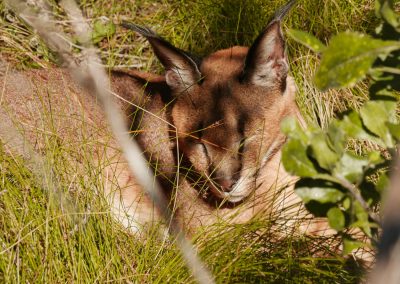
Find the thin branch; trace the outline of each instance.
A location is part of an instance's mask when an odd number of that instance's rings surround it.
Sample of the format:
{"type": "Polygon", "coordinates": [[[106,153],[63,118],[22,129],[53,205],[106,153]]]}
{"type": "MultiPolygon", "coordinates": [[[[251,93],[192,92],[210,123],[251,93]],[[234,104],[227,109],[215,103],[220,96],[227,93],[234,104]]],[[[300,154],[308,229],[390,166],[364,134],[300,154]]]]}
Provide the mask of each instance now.
{"type": "Polygon", "coordinates": [[[367,203],[361,195],[359,191],[356,186],[349,182],[345,179],[338,178],[334,180],[336,180],[345,188],[349,191],[354,198],[359,202],[361,206],[367,213],[369,217],[370,218],[376,223],[380,226],[381,226],[381,222],[380,218],[373,213],[371,209],[368,205],[367,203]]]}

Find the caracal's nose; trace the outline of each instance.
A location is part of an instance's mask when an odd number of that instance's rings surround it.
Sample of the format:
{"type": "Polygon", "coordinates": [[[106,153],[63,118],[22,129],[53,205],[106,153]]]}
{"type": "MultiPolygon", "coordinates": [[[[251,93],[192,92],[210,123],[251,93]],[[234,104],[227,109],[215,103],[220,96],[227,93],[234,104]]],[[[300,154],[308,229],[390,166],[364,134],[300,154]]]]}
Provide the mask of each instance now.
{"type": "Polygon", "coordinates": [[[217,181],[223,191],[228,192],[232,190],[232,188],[237,181],[236,179],[221,178],[217,180],[217,181]]]}

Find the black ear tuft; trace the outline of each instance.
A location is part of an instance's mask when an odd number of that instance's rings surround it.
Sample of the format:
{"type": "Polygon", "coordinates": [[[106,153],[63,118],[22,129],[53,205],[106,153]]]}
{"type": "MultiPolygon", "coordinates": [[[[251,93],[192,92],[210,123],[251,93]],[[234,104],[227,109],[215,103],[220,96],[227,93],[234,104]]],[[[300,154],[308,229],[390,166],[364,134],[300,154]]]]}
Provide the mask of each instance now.
{"type": "Polygon", "coordinates": [[[147,38],[148,37],[158,37],[158,35],[153,31],[150,28],[138,25],[130,22],[125,22],[125,21],[121,23],[121,26],[127,29],[133,30],[138,33],[147,38]]]}
{"type": "Polygon", "coordinates": [[[176,89],[186,90],[197,83],[201,78],[199,67],[201,63],[201,60],[194,56],[180,49],[175,47],[170,43],[158,35],[149,28],[126,22],[123,22],[121,25],[126,28],[136,31],[147,39],[151,45],[156,55],[160,61],[167,70],[167,84],[176,89]]]}
{"type": "Polygon", "coordinates": [[[197,56],[175,47],[173,45],[149,28],[147,27],[138,25],[130,22],[125,22],[125,21],[121,23],[121,26],[128,29],[133,30],[143,36],[152,43],[151,41],[157,41],[162,42],[165,46],[175,50],[180,53],[181,53],[192,60],[197,66],[200,66],[201,62],[201,58],[197,56]]]}
{"type": "Polygon", "coordinates": [[[296,5],[296,0],[291,0],[277,11],[274,16],[273,20],[282,21],[283,19],[291,9],[294,5],[295,3],[296,5]]]}

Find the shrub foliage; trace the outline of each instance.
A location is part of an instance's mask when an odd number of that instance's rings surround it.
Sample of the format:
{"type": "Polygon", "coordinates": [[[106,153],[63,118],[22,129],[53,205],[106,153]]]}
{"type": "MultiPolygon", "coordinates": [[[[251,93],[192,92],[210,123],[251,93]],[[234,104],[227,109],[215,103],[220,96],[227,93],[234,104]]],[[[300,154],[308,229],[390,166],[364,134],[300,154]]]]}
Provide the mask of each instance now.
{"type": "Polygon", "coordinates": [[[282,130],[288,137],[288,141],[283,150],[283,162],[286,170],[300,177],[294,189],[305,203],[308,210],[315,215],[328,218],[329,225],[343,237],[344,253],[350,252],[355,248],[366,245],[358,240],[352,239],[349,231],[354,228],[359,228],[374,243],[380,222],[376,213],[383,190],[387,187],[391,161],[396,153],[396,146],[400,139],[400,126],[398,118],[398,92],[400,88],[400,16],[395,12],[392,0],[376,0],[376,15],[381,21],[374,36],[353,32],[342,32],[332,37],[327,47],[313,36],[298,30],[292,30],[288,33],[293,38],[321,55],[321,62],[314,79],[316,86],[323,90],[330,88],[341,88],[351,86],[361,80],[368,80],[370,84],[369,95],[370,99],[358,110],[349,110],[330,122],[325,129],[310,127],[304,129],[293,119],[286,120],[282,125],[282,130]],[[356,153],[348,145],[350,140],[373,144],[375,149],[356,153]]]}

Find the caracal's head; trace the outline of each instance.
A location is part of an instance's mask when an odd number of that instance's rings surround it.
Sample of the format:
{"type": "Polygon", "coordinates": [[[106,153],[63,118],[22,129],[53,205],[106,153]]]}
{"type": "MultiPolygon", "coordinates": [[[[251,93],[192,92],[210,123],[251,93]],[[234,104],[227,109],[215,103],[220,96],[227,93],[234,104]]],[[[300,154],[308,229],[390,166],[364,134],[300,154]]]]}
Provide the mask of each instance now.
{"type": "Polygon", "coordinates": [[[285,138],[280,131],[280,123],[285,117],[296,113],[294,80],[288,75],[289,67],[285,51],[285,44],[281,29],[282,12],[272,21],[258,37],[250,48],[236,46],[231,48],[218,51],[200,60],[179,49],[174,47],[149,29],[130,24],[124,24],[130,28],[136,30],[148,39],[159,59],[166,69],[165,80],[171,91],[174,101],[171,113],[172,121],[177,130],[179,147],[196,171],[205,177],[213,194],[230,202],[239,202],[264,182],[259,174],[267,162],[284,143],[285,138]]]}

